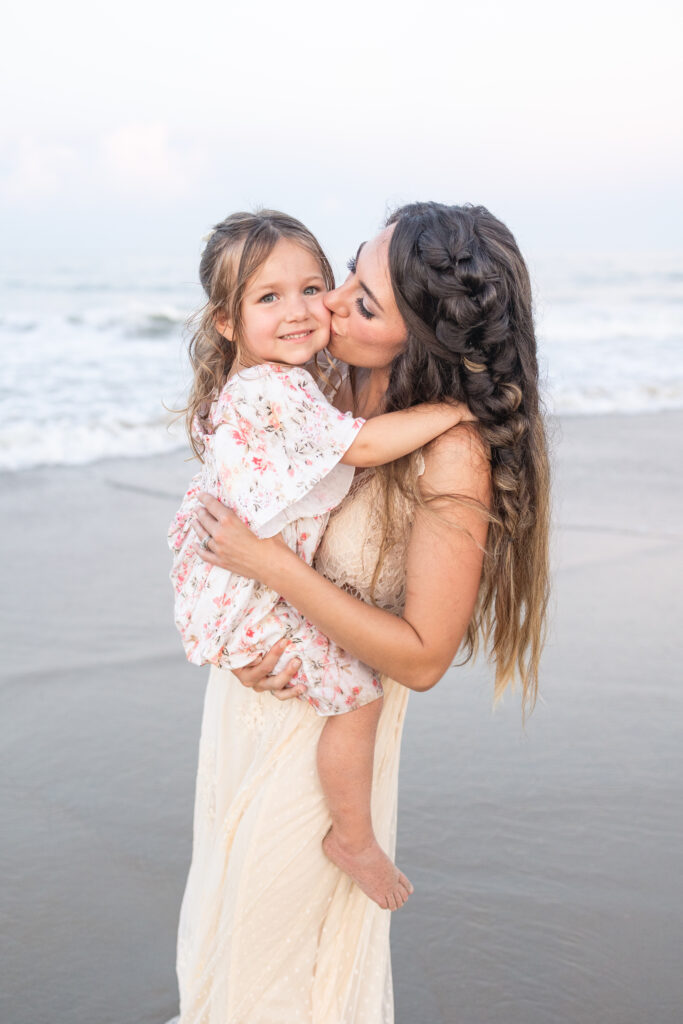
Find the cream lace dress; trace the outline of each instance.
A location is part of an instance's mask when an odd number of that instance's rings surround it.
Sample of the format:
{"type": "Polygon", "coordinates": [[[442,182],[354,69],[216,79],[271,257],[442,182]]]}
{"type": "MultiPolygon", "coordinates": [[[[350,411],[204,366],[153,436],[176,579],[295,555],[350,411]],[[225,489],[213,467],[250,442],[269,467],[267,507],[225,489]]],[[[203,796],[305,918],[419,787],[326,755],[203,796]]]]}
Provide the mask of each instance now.
{"type": "MultiPolygon", "coordinates": [[[[391,912],[381,910],[324,856],[320,842],[331,824],[316,770],[316,749],[324,720],[306,703],[296,700],[281,703],[269,693],[256,693],[242,686],[228,670],[212,668],[207,687],[201,731],[194,817],[192,861],[181,908],[177,952],[180,1009],[179,1024],[394,1024],[389,935],[391,912]]],[[[317,555],[316,568],[334,582],[368,601],[380,538],[378,516],[382,494],[377,476],[368,471],[358,476],[345,500],[332,514],[317,555]]],[[[384,677],[385,695],[376,744],[372,815],[379,840],[392,856],[395,850],[399,754],[408,689],[384,677]]],[[[405,552],[412,509],[404,504],[390,518],[401,527],[375,587],[376,603],[395,613],[401,613],[405,595],[405,552]]]]}

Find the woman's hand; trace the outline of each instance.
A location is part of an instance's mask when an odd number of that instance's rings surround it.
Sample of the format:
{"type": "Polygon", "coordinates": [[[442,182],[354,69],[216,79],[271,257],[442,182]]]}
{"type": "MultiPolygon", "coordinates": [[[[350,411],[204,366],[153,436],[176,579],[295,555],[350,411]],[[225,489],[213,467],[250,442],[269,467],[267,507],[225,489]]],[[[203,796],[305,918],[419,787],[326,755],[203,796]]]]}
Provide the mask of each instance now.
{"type": "Polygon", "coordinates": [[[197,513],[197,518],[192,525],[200,540],[197,552],[202,560],[236,573],[247,578],[257,580],[268,585],[266,575],[269,567],[273,565],[275,551],[289,550],[280,536],[261,540],[231,511],[213,496],[203,492],[197,496],[204,508],[197,513]]]}
{"type": "Polygon", "coordinates": [[[244,667],[233,672],[244,686],[259,692],[271,691],[278,700],[287,700],[298,697],[305,692],[305,685],[292,685],[291,680],[300,666],[298,657],[288,662],[284,669],[274,675],[269,674],[287,648],[288,643],[287,639],[283,639],[274,645],[267,654],[258,657],[255,661],[244,667]]]}
{"type": "MultiPolygon", "coordinates": [[[[232,512],[214,497],[203,492],[197,496],[204,507],[197,514],[197,519],[192,525],[200,540],[197,552],[202,560],[249,578],[264,581],[266,567],[272,558],[272,545],[289,552],[287,545],[278,537],[261,540],[232,512]]],[[[284,637],[264,655],[260,655],[251,663],[232,672],[243,685],[258,692],[270,691],[280,700],[287,700],[298,697],[306,691],[304,684],[294,685],[290,682],[302,664],[298,658],[291,659],[282,670],[274,675],[269,674],[287,649],[289,641],[284,637]]]]}

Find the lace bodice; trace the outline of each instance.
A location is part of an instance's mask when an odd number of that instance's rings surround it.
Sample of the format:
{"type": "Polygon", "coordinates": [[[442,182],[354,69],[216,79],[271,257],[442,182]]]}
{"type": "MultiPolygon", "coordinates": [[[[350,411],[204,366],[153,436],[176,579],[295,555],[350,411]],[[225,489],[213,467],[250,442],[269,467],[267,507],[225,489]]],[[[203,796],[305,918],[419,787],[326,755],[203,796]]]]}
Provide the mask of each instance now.
{"type": "MultiPolygon", "coordinates": [[[[405,496],[395,494],[388,510],[391,527],[385,542],[386,547],[381,568],[373,590],[373,579],[383,539],[382,527],[386,497],[380,476],[373,469],[357,474],[351,489],[344,500],[332,513],[317,552],[314,563],[317,570],[336,585],[369,603],[373,600],[378,606],[399,615],[405,606],[406,583],[405,566],[408,541],[413,518],[413,506],[405,496]]],[[[413,458],[415,476],[421,475],[425,469],[422,455],[419,451],[413,458]]]]}

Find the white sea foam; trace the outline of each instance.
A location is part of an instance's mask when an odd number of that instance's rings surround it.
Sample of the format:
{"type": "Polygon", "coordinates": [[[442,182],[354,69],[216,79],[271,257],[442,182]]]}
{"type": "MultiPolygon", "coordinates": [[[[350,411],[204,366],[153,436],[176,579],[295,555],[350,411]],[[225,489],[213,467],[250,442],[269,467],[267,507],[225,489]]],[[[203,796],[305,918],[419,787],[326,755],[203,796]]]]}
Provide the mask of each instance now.
{"type": "MultiPolygon", "coordinates": [[[[169,432],[170,415],[163,406],[180,407],[190,382],[183,327],[187,315],[202,302],[201,290],[171,271],[157,276],[128,267],[115,273],[62,271],[45,274],[35,283],[29,275],[6,274],[0,281],[0,468],[13,470],[38,465],[78,464],[109,456],[137,456],[169,450],[186,444],[181,424],[169,432]]],[[[533,262],[540,363],[548,408],[559,414],[636,413],[683,407],[683,258],[662,256],[639,259],[546,260],[533,262]]]]}
{"type": "Polygon", "coordinates": [[[199,287],[170,280],[151,280],[143,275],[143,286],[129,268],[126,273],[107,281],[104,275],[60,272],[44,275],[30,288],[30,279],[7,275],[0,285],[0,359],[3,363],[0,390],[0,468],[13,470],[38,465],[78,464],[109,456],[139,456],[178,448],[186,443],[181,424],[169,430],[173,415],[167,410],[182,407],[190,378],[183,330],[187,315],[203,301],[199,287]]]}
{"type": "Polygon", "coordinates": [[[636,261],[622,258],[546,262],[536,269],[537,321],[540,362],[546,373],[548,405],[558,414],[637,413],[683,407],[683,258],[658,256],[636,261]]]}

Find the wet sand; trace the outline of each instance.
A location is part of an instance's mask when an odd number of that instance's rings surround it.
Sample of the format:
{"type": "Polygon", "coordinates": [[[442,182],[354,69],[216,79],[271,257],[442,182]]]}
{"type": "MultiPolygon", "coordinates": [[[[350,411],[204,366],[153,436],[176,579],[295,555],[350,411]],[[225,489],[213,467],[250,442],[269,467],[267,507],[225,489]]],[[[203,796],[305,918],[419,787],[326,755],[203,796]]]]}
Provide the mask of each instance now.
{"type": "MultiPolygon", "coordinates": [[[[416,894],[391,925],[398,1024],[680,1024],[683,1001],[683,905],[678,894],[683,828],[681,799],[683,692],[680,649],[683,561],[683,412],[567,419],[554,426],[556,474],[553,620],[543,664],[541,700],[524,732],[514,695],[492,715],[486,663],[453,669],[432,692],[411,697],[403,748],[398,859],[416,886],[416,894]]],[[[176,1011],[175,930],[189,858],[194,775],[204,675],[184,663],[172,623],[165,529],[191,472],[180,455],[2,475],[2,730],[0,737],[2,820],[0,923],[3,943],[0,1021],[15,1024],[159,1024],[176,1011]]]]}

